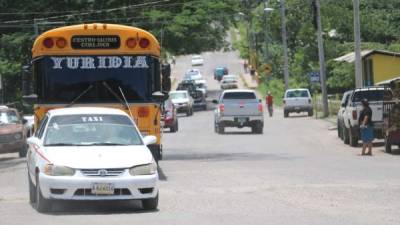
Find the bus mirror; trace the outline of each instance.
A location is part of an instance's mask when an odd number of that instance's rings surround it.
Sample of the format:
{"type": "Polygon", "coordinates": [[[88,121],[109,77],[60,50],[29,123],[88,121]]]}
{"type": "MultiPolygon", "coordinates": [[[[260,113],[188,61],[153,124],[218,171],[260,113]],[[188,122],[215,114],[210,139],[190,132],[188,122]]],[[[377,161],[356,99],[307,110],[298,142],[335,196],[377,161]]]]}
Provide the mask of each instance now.
{"type": "Polygon", "coordinates": [[[158,91],[156,93],[155,91],[152,95],[152,97],[155,101],[159,102],[163,102],[169,98],[169,95],[167,93],[163,93],[158,91]]]}
{"type": "Polygon", "coordinates": [[[169,78],[171,74],[171,68],[170,64],[166,63],[164,63],[163,65],[162,63],[161,70],[162,77],[167,77],[169,78]]]}
{"type": "Polygon", "coordinates": [[[36,103],[38,98],[39,97],[35,94],[30,94],[32,95],[25,95],[22,97],[25,104],[32,105],[36,103]]]}

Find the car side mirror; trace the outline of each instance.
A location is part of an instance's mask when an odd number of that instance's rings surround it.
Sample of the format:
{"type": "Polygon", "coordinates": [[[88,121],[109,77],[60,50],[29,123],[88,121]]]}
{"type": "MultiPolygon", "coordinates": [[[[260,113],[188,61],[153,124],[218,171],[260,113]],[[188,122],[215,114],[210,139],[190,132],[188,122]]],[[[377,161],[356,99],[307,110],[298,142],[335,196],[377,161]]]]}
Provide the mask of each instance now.
{"type": "Polygon", "coordinates": [[[218,104],[218,100],[215,99],[211,101],[213,102],[211,103],[218,104]]]}
{"type": "Polygon", "coordinates": [[[165,93],[157,91],[157,92],[152,93],[152,98],[156,101],[161,103],[168,99],[169,97],[168,93],[165,93]]]}
{"type": "Polygon", "coordinates": [[[146,136],[143,138],[144,145],[148,146],[146,145],[156,144],[157,140],[156,136],[150,135],[146,136]]]}
{"type": "Polygon", "coordinates": [[[26,95],[22,97],[24,103],[29,104],[27,105],[32,105],[37,103],[38,97],[36,94],[29,94],[31,95],[26,95]]]}
{"type": "Polygon", "coordinates": [[[28,122],[26,119],[22,119],[22,123],[25,124],[28,122]]]}
{"type": "Polygon", "coordinates": [[[42,144],[42,140],[39,139],[39,138],[32,136],[33,137],[29,137],[27,140],[28,145],[29,144],[41,146],[42,144]]]}
{"type": "Polygon", "coordinates": [[[341,106],[342,107],[346,107],[346,103],[342,103],[341,106]]]}
{"type": "Polygon", "coordinates": [[[259,103],[262,103],[262,100],[260,99],[258,99],[259,103]]]}

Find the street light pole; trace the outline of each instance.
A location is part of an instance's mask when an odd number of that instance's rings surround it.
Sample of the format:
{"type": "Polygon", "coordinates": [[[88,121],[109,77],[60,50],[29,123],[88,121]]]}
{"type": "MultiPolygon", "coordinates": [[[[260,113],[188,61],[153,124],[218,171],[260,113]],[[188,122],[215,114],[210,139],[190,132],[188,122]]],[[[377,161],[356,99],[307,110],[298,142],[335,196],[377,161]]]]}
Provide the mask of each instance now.
{"type": "Polygon", "coordinates": [[[353,0],[354,16],[354,29],[355,49],[355,77],[356,87],[358,88],[363,86],[362,81],[362,74],[361,53],[361,44],[360,25],[359,4],[359,0],[353,0]]]}
{"type": "Polygon", "coordinates": [[[316,11],[317,21],[317,26],[318,30],[317,34],[318,42],[319,58],[320,70],[320,74],[321,90],[322,94],[323,112],[323,116],[325,117],[329,116],[329,112],[327,95],[326,78],[325,58],[324,55],[324,45],[322,33],[322,27],[320,13],[320,0],[315,0],[316,11]]]}
{"type": "Polygon", "coordinates": [[[284,65],[284,75],[285,89],[286,91],[289,87],[289,67],[288,58],[287,39],[286,23],[285,10],[285,0],[280,0],[281,12],[282,30],[282,41],[283,47],[284,65]]]}

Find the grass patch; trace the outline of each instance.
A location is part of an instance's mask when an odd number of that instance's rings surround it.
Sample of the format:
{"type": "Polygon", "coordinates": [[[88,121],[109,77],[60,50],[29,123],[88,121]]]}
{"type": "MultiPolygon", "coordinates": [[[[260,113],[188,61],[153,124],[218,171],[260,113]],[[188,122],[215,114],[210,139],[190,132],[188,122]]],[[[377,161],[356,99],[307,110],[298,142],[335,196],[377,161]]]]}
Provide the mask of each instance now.
{"type": "Polygon", "coordinates": [[[259,92],[261,96],[265,97],[269,90],[274,98],[274,105],[278,106],[282,106],[283,102],[282,101],[285,91],[284,83],[282,80],[278,79],[271,79],[264,82],[262,82],[258,87],[258,92],[259,92]]]}

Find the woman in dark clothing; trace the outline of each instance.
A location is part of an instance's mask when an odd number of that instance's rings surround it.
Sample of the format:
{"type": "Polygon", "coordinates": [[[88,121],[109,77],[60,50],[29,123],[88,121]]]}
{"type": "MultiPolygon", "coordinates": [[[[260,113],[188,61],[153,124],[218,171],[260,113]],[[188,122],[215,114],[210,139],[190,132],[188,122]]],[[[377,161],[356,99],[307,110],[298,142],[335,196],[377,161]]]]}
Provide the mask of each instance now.
{"type": "Polygon", "coordinates": [[[372,123],[372,111],[370,107],[367,99],[363,99],[361,102],[363,106],[363,109],[360,114],[359,121],[360,126],[361,130],[361,138],[363,142],[362,151],[361,155],[372,155],[372,142],[374,138],[372,123]],[[368,151],[366,154],[366,149],[368,146],[368,151]]]}

